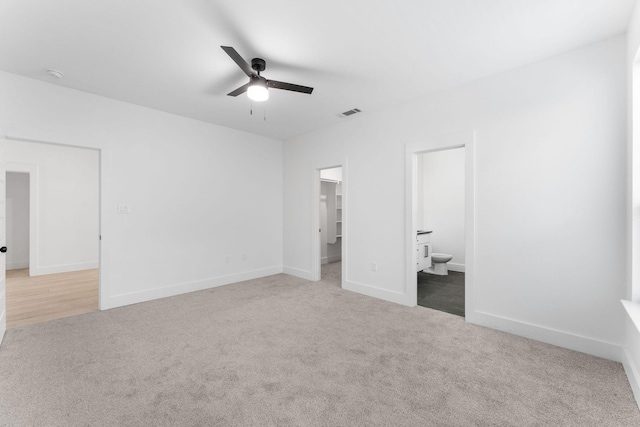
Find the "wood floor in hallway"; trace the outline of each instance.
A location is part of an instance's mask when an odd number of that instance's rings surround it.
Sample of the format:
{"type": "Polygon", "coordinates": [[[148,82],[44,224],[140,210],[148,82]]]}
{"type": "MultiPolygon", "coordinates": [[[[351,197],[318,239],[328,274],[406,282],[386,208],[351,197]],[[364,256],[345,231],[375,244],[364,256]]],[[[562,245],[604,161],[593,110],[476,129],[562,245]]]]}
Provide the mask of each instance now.
{"type": "Polygon", "coordinates": [[[7,311],[7,327],[9,328],[44,322],[52,320],[86,313],[98,310],[98,285],[99,269],[94,269],[29,277],[27,268],[18,270],[8,270],[6,275],[7,311]]]}

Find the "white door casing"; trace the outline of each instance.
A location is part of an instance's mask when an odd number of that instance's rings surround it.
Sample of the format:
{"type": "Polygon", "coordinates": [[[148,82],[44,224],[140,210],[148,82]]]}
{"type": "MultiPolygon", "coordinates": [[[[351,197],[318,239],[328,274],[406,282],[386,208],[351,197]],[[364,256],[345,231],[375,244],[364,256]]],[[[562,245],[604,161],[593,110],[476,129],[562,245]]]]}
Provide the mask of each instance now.
{"type": "MultiPolygon", "coordinates": [[[[0,246],[6,251],[6,179],[5,148],[4,140],[0,140],[0,246]]],[[[7,321],[6,316],[6,257],[4,252],[0,252],[0,345],[3,339],[6,329],[6,325],[7,321]]]]}

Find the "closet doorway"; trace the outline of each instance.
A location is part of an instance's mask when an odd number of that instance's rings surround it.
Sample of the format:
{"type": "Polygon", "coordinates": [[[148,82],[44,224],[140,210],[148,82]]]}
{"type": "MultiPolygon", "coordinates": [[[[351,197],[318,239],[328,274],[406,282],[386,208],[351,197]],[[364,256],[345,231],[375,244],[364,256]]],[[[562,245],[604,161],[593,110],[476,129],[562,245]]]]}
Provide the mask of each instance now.
{"type": "Polygon", "coordinates": [[[318,221],[319,240],[317,262],[318,280],[330,281],[338,286],[342,285],[342,269],[344,230],[344,202],[343,171],[341,166],[337,166],[319,170],[318,221]]]}

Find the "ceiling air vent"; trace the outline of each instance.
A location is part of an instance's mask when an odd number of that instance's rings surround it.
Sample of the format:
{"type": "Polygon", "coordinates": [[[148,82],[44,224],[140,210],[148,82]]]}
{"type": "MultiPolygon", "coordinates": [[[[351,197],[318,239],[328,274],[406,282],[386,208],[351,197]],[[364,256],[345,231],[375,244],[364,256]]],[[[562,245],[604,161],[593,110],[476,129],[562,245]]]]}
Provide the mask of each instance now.
{"type": "Polygon", "coordinates": [[[344,118],[348,117],[361,112],[361,110],[357,108],[355,108],[339,114],[338,115],[339,117],[344,118]]]}

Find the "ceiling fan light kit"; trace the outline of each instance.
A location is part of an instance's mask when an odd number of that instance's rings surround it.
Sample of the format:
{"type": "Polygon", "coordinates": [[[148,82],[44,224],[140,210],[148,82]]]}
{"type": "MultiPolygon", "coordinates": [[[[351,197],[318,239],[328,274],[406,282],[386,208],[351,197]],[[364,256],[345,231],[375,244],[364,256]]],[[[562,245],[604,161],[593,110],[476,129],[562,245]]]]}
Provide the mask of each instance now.
{"type": "Polygon", "coordinates": [[[266,67],[266,61],[260,58],[253,58],[250,65],[240,56],[234,48],[227,46],[220,46],[234,61],[250,79],[248,83],[232,91],[227,95],[235,97],[245,92],[252,101],[266,101],[269,97],[268,88],[280,89],[302,93],[311,94],[314,88],[272,80],[268,80],[260,75],[260,72],[264,71],[266,67]]]}
{"type": "Polygon", "coordinates": [[[258,77],[251,77],[251,83],[247,89],[247,96],[252,100],[258,102],[264,101],[268,100],[269,96],[267,85],[265,81],[258,77]]]}

